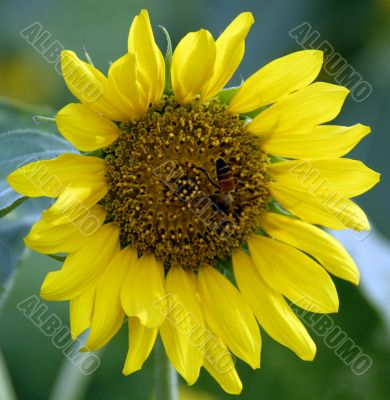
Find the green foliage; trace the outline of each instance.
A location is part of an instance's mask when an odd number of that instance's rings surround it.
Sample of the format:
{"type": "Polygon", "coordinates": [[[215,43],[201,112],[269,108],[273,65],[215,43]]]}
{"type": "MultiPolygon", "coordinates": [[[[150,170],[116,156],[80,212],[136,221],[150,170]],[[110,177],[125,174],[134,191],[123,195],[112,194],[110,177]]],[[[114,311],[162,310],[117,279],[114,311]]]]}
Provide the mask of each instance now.
{"type": "Polygon", "coordinates": [[[23,237],[25,237],[33,224],[39,217],[41,212],[50,205],[49,199],[29,199],[25,202],[13,212],[2,218],[0,226],[0,309],[3,301],[3,297],[6,293],[9,286],[12,285],[12,277],[24,251],[25,247],[23,241],[23,237]]]}
{"type": "MultiPolygon", "coordinates": [[[[0,96],[0,132],[3,132],[22,127],[27,128],[37,128],[31,116],[38,115],[44,115],[52,118],[56,112],[54,109],[48,106],[44,106],[32,105],[15,100],[0,96]]],[[[48,124],[40,124],[38,129],[46,132],[57,133],[55,126],[48,124]]]]}
{"type": "Polygon", "coordinates": [[[226,88],[220,91],[217,96],[219,100],[220,101],[225,104],[230,104],[231,101],[233,97],[237,92],[240,87],[229,87],[231,88],[226,88]]]}
{"type": "Polygon", "coordinates": [[[4,295],[12,282],[12,277],[24,251],[23,237],[27,234],[31,226],[37,219],[43,209],[48,207],[50,203],[47,199],[32,199],[28,200],[9,186],[6,179],[10,173],[23,165],[33,161],[53,158],[64,152],[76,152],[73,146],[56,134],[55,126],[51,124],[41,124],[37,130],[32,121],[33,114],[43,114],[54,115],[53,111],[47,107],[32,106],[0,97],[0,215],[1,219],[0,232],[0,306],[4,295]],[[28,126],[24,129],[13,129],[17,126],[28,126]]]}
{"type": "Polygon", "coordinates": [[[23,165],[34,161],[54,158],[60,154],[66,152],[75,152],[75,149],[66,141],[58,136],[35,129],[21,129],[0,133],[0,210],[9,209],[14,203],[23,197],[14,191],[7,183],[6,178],[10,173],[23,165]]]}

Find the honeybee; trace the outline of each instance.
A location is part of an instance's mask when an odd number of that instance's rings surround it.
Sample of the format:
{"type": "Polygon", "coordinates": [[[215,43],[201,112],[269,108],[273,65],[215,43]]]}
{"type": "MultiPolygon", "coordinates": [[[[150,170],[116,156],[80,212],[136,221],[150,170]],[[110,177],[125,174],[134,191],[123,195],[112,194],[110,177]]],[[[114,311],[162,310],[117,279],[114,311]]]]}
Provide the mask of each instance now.
{"type": "Polygon", "coordinates": [[[203,168],[198,167],[206,176],[212,185],[217,188],[219,193],[210,197],[218,207],[220,209],[227,214],[233,211],[234,206],[240,202],[242,204],[252,200],[254,200],[261,196],[242,197],[238,194],[235,200],[232,193],[236,193],[236,182],[234,176],[230,167],[222,158],[217,158],[215,165],[215,170],[217,179],[217,183],[211,178],[207,170],[203,168]]]}

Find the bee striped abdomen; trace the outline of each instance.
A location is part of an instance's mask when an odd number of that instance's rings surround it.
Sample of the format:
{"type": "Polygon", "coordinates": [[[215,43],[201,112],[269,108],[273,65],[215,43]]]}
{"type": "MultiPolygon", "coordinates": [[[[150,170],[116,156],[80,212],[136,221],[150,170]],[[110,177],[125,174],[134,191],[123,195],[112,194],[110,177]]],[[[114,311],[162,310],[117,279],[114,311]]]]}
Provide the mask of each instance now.
{"type": "Polygon", "coordinates": [[[222,192],[226,193],[233,192],[235,189],[235,180],[230,168],[225,161],[221,158],[219,158],[216,162],[216,172],[219,185],[222,192]]]}

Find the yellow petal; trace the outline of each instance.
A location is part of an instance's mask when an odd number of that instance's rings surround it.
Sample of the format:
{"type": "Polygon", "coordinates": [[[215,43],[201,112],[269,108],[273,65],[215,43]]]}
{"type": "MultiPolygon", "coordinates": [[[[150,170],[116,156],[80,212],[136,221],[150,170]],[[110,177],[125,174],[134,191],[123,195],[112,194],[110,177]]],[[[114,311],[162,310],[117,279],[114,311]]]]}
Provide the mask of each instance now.
{"type": "Polygon", "coordinates": [[[316,347],[303,324],[291,309],[282,295],[271,288],[266,284],[256,270],[251,257],[240,250],[233,252],[233,262],[234,274],[239,288],[250,305],[259,323],[273,339],[294,351],[298,356],[304,360],[313,360],[316,352],[316,347]]]}
{"type": "Polygon", "coordinates": [[[74,52],[66,50],[61,52],[61,66],[64,79],[68,88],[72,93],[76,97],[84,104],[88,105],[92,110],[103,115],[108,119],[120,121],[126,119],[126,114],[120,109],[120,105],[107,86],[108,82],[107,78],[99,71],[91,65],[80,60],[74,52]]]}
{"type": "Polygon", "coordinates": [[[293,218],[273,213],[266,213],[262,219],[261,226],[271,237],[295,247],[314,257],[332,274],[355,284],[359,283],[359,272],[356,265],[351,257],[338,241],[322,230],[314,226],[293,218]]]}
{"type": "Polygon", "coordinates": [[[138,16],[135,17],[130,28],[128,40],[128,52],[136,55],[138,68],[147,76],[150,86],[151,94],[151,101],[152,103],[158,100],[161,96],[163,92],[165,83],[165,63],[163,55],[155,42],[147,10],[143,9],[138,16]]]}
{"type": "Polygon", "coordinates": [[[281,242],[266,237],[252,236],[248,240],[248,245],[252,259],[260,275],[267,284],[276,291],[284,295],[300,307],[318,313],[324,313],[337,312],[339,304],[338,297],[335,286],[327,272],[317,263],[300,251],[281,242]]]}
{"type": "Polygon", "coordinates": [[[304,188],[310,187],[313,192],[320,187],[325,185],[344,197],[350,198],[361,194],[369,190],[379,181],[380,175],[367,167],[361,161],[343,158],[335,158],[337,159],[315,160],[311,161],[303,160],[296,160],[276,163],[269,166],[268,171],[271,177],[280,182],[288,184],[296,184],[298,179],[304,188]]]}
{"type": "Polygon", "coordinates": [[[82,151],[91,151],[99,149],[108,145],[118,138],[120,131],[116,124],[92,111],[89,107],[83,104],[70,103],[59,111],[56,116],[56,122],[58,129],[64,137],[78,149],[82,151]]]}
{"type": "Polygon", "coordinates": [[[43,212],[43,217],[53,225],[57,225],[70,222],[72,223],[77,220],[100,200],[105,196],[108,191],[108,185],[105,178],[100,180],[97,176],[83,183],[83,187],[68,187],[63,191],[56,202],[47,210],[43,212]]]}
{"type": "Polygon", "coordinates": [[[70,300],[70,322],[71,334],[72,340],[76,340],[79,335],[91,326],[91,322],[95,293],[96,289],[95,285],[92,285],[88,288],[77,297],[70,300]]]}
{"type": "Polygon", "coordinates": [[[165,321],[160,328],[160,334],[169,359],[174,367],[187,382],[190,386],[198,379],[203,360],[203,354],[201,351],[202,344],[196,343],[192,338],[192,333],[198,329],[204,329],[203,317],[196,295],[196,289],[194,285],[194,274],[191,270],[185,271],[180,267],[171,267],[166,277],[165,286],[166,291],[169,295],[168,302],[167,316],[165,321]]]}
{"type": "Polygon", "coordinates": [[[93,315],[90,334],[86,346],[91,350],[95,350],[104,346],[116,333],[120,328],[123,322],[124,317],[124,313],[122,309],[120,298],[120,292],[122,284],[128,272],[129,266],[136,261],[137,255],[135,249],[128,247],[117,253],[108,266],[98,281],[93,315]]]}
{"type": "Polygon", "coordinates": [[[111,222],[102,226],[96,233],[89,237],[83,247],[79,250],[68,255],[61,270],[49,273],[46,277],[41,288],[41,296],[47,300],[65,300],[72,299],[79,296],[93,281],[101,275],[111,260],[119,250],[119,228],[111,222]]]}
{"type": "Polygon", "coordinates": [[[230,394],[240,394],[242,390],[242,384],[235,368],[234,362],[228,349],[221,339],[216,336],[211,332],[212,340],[207,341],[205,349],[204,367],[216,381],[220,384],[224,391],[230,394]]]}
{"type": "Polygon", "coordinates": [[[164,269],[162,264],[156,261],[155,257],[150,254],[146,254],[129,265],[129,271],[126,277],[121,290],[121,299],[123,308],[125,312],[129,317],[133,316],[139,318],[141,324],[149,328],[159,327],[164,321],[166,314],[166,297],[164,287],[164,269]]]}
{"type": "Polygon", "coordinates": [[[244,113],[258,109],[266,105],[279,101],[291,93],[301,89],[312,83],[319,73],[321,69],[323,61],[323,52],[316,50],[302,50],[277,59],[267,64],[246,80],[230,103],[229,110],[234,113],[244,113]]]}
{"type": "Polygon", "coordinates": [[[131,317],[128,319],[129,339],[129,348],[123,371],[122,371],[125,376],[141,369],[153,348],[158,332],[158,328],[148,328],[140,324],[139,319],[135,317],[131,317]]]}
{"type": "Polygon", "coordinates": [[[199,291],[204,315],[209,326],[227,345],[231,351],[254,368],[260,368],[260,359],[261,341],[260,332],[252,311],[236,288],[219,272],[214,268],[206,264],[201,266],[198,273],[199,291]]]}
{"type": "Polygon", "coordinates": [[[73,154],[63,154],[52,160],[36,161],[23,166],[11,173],[7,178],[8,183],[18,192],[29,197],[39,197],[43,196],[52,197],[58,197],[64,190],[68,186],[76,186],[97,178],[104,179],[106,169],[106,165],[105,161],[97,157],[90,157],[73,154]]]}
{"type": "Polygon", "coordinates": [[[360,141],[364,137],[370,133],[370,127],[358,124],[350,127],[329,125],[323,125],[315,127],[312,131],[307,134],[303,134],[296,132],[279,133],[274,135],[269,135],[262,144],[262,149],[271,154],[289,158],[297,158],[306,160],[325,159],[341,157],[353,149],[360,141]]]}
{"type": "Polygon", "coordinates": [[[322,82],[316,82],[297,92],[290,94],[261,113],[250,122],[247,126],[247,130],[252,133],[263,136],[274,135],[285,132],[291,132],[308,133],[316,126],[334,119],[339,113],[346,97],[349,91],[344,87],[322,82]]]}
{"type": "Polygon", "coordinates": [[[26,246],[38,252],[46,254],[67,253],[76,251],[82,247],[89,236],[96,232],[104,222],[106,216],[106,212],[102,206],[96,205],[82,214],[74,221],[70,223],[54,224],[43,217],[33,225],[31,230],[24,240],[26,246]]]}
{"type": "Polygon", "coordinates": [[[245,39],[254,21],[253,14],[249,12],[245,12],[238,15],[219,37],[216,42],[216,56],[213,76],[204,88],[202,92],[202,98],[206,100],[219,92],[228,82],[236,70],[243,57],[245,49],[245,39]]]}
{"type": "Polygon", "coordinates": [[[131,119],[138,119],[142,117],[149,108],[150,100],[150,85],[143,83],[142,72],[137,71],[136,57],[133,53],[128,53],[121,57],[110,66],[109,73],[109,80],[112,84],[114,89],[126,108],[131,119]]]}
{"type": "Polygon", "coordinates": [[[207,30],[201,29],[200,31],[188,33],[178,44],[173,54],[171,72],[172,76],[172,85],[176,100],[180,103],[188,103],[198,94],[202,92],[203,88],[205,87],[212,76],[216,53],[216,48],[214,40],[211,34],[207,30]]]}
{"type": "Polygon", "coordinates": [[[306,222],[334,229],[342,229],[349,228],[358,231],[369,230],[370,226],[367,218],[362,209],[350,200],[343,197],[330,187],[324,186],[318,188],[318,190],[314,190],[309,186],[302,189],[302,185],[298,182],[294,185],[289,185],[279,182],[270,182],[269,187],[272,197],[276,199],[283,207],[306,222]]]}

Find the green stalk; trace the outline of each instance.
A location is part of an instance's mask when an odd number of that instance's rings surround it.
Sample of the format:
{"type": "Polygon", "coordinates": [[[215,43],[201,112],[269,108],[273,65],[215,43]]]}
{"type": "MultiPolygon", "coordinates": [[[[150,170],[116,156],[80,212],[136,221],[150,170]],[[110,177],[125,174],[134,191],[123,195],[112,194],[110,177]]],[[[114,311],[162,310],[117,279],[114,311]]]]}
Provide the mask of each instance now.
{"type": "MultiPolygon", "coordinates": [[[[50,396],[50,400],[83,400],[93,376],[92,374],[86,375],[81,372],[79,366],[83,362],[80,360],[87,358],[89,353],[85,352],[80,354],[76,365],[67,358],[65,358],[56,379],[50,396]]],[[[87,338],[87,333],[85,331],[79,338],[84,344],[87,338]]],[[[80,342],[76,341],[72,346],[76,349],[80,348],[80,342]]],[[[96,355],[101,355],[103,351],[99,351],[96,355]]]]}
{"type": "Polygon", "coordinates": [[[155,382],[155,400],[178,400],[178,378],[177,373],[168,359],[166,355],[165,350],[162,344],[160,338],[156,343],[154,350],[155,360],[154,358],[155,366],[154,380],[155,382]]]}
{"type": "Polygon", "coordinates": [[[5,361],[1,352],[0,350],[0,399],[9,400],[16,400],[16,396],[13,387],[8,371],[6,365],[5,361]]]}

